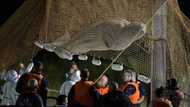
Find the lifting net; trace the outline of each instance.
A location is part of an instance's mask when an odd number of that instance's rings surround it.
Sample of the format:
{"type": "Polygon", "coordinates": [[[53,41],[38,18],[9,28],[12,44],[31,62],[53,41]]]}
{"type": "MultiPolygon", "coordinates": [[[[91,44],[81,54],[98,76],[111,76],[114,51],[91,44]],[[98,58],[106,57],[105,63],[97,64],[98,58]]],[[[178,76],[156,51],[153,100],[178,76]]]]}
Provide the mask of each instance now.
{"type": "MultiPolygon", "coordinates": [[[[35,46],[33,44],[35,40],[39,41],[42,40],[39,45],[50,44],[48,45],[54,44],[44,49],[49,49],[49,51],[54,51],[55,43],[58,41],[60,42],[63,40],[69,41],[70,39],[77,38],[80,42],[80,37],[76,36],[81,36],[84,40],[87,35],[83,37],[84,29],[89,29],[87,28],[95,23],[103,22],[103,20],[114,19],[119,17],[132,22],[137,21],[146,25],[147,31],[146,33],[137,37],[126,42],[120,38],[121,41],[117,43],[111,44],[113,42],[102,42],[100,49],[90,48],[88,51],[88,45],[83,41],[85,46],[85,50],[86,51],[80,52],[83,48],[76,48],[81,50],[74,51],[74,53],[82,53],[91,54],[86,52],[90,51],[97,56],[109,58],[117,62],[125,64],[128,66],[132,66],[136,71],[152,78],[154,70],[158,70],[152,64],[152,62],[160,61],[155,56],[163,54],[162,61],[166,65],[158,65],[163,67],[163,70],[168,71],[168,67],[172,71],[169,77],[177,77],[182,85],[180,85],[186,93],[188,88],[185,82],[188,83],[189,72],[187,72],[188,60],[190,53],[190,36],[190,21],[180,10],[177,0],[134,0],[134,3],[125,0],[119,0],[108,3],[106,0],[101,2],[97,0],[92,2],[82,1],[79,3],[63,0],[60,1],[56,0],[45,0],[48,2],[36,0],[27,0],[15,13],[15,14],[11,16],[9,20],[1,26],[0,31],[1,37],[2,37],[0,45],[2,50],[2,63],[6,61],[5,66],[8,66],[26,58],[27,60],[31,59],[32,50],[35,46]],[[156,48],[163,49],[162,54],[157,51],[152,51],[156,48]],[[116,48],[113,52],[113,47],[121,45],[119,52],[116,48]],[[96,52],[102,50],[103,45],[104,51],[108,50],[108,52],[96,52]],[[140,12],[142,11],[146,11],[147,15],[140,12]],[[162,35],[168,35],[165,37],[158,37],[162,35]],[[118,58],[117,55],[122,51],[123,51],[118,58]],[[123,6],[114,5],[121,3],[123,6]],[[155,47],[155,42],[159,46],[155,47]],[[179,70],[183,73],[178,74],[179,70]],[[81,8],[85,5],[85,9],[81,8]],[[110,48],[110,44],[114,46],[110,48]],[[140,6],[144,7],[141,10],[140,6]],[[139,9],[134,9],[135,6],[139,9]],[[105,14],[105,17],[100,17],[105,14]],[[167,51],[169,54],[165,55],[167,51]],[[69,32],[68,34],[64,32],[69,32]],[[9,41],[9,44],[6,42],[9,41]],[[81,7],[77,6],[81,5],[81,7]],[[115,13],[111,12],[115,11],[115,13]]],[[[163,72],[159,72],[153,75],[164,76],[163,72]]],[[[101,35],[97,35],[95,39],[103,40],[101,35]]],[[[61,51],[61,47],[56,53],[60,56],[62,56],[61,51]]],[[[155,77],[154,80],[161,81],[163,79],[155,77]]],[[[79,46],[78,43],[73,43],[73,47],[79,46]]],[[[67,51],[74,50],[74,49],[66,47],[67,51]]],[[[109,41],[110,37],[109,32],[106,31],[109,41]]],[[[114,35],[113,40],[116,40],[118,35],[114,35]]],[[[130,31],[133,36],[138,33],[130,31]]],[[[101,45],[95,43],[94,41],[94,45],[101,45]]],[[[103,31],[98,33],[103,34],[103,31]]],[[[65,51],[65,44],[63,50],[65,51]]]]}

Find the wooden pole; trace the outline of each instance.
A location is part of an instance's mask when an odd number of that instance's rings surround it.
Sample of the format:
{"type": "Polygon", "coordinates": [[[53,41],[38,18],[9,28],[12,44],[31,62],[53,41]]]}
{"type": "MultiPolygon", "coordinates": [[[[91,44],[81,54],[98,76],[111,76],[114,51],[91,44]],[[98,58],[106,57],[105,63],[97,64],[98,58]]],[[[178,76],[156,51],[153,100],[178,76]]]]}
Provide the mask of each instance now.
{"type": "Polygon", "coordinates": [[[48,38],[48,31],[49,21],[50,11],[52,3],[52,0],[45,0],[45,12],[44,10],[45,13],[43,18],[42,21],[41,29],[39,33],[39,40],[44,41],[42,42],[47,42],[48,38]]]}

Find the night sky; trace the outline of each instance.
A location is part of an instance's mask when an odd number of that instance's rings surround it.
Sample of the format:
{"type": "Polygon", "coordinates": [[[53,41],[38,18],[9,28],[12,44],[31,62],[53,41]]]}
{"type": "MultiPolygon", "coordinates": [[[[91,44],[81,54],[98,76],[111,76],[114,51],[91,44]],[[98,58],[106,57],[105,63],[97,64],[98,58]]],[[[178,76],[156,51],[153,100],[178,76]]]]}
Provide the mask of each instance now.
{"type": "MultiPolygon", "coordinates": [[[[0,14],[0,25],[1,25],[13,14],[16,10],[17,9],[22,5],[25,0],[1,0],[0,3],[1,1],[0,6],[1,7],[0,11],[1,9],[0,14]]],[[[189,17],[190,20],[190,0],[178,0],[178,1],[180,5],[181,10],[185,13],[185,15],[189,17]]]]}
{"type": "Polygon", "coordinates": [[[0,0],[0,8],[1,6],[0,13],[0,25],[4,23],[16,10],[17,9],[22,5],[25,0],[0,0]]]}

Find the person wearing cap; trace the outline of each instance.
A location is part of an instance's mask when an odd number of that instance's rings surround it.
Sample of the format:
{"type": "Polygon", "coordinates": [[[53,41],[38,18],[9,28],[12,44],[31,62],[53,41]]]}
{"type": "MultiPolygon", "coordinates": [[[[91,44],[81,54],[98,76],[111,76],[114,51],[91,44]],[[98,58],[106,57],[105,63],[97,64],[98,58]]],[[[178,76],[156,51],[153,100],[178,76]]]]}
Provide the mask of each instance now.
{"type": "Polygon", "coordinates": [[[6,76],[6,83],[3,85],[2,90],[3,94],[2,99],[3,97],[2,102],[2,104],[5,105],[15,105],[16,103],[16,101],[18,97],[19,93],[17,93],[15,89],[17,82],[19,78],[19,77],[18,73],[14,70],[10,70],[3,76],[6,76]]]}
{"type": "Polygon", "coordinates": [[[123,77],[123,83],[120,87],[120,90],[125,93],[126,96],[128,96],[129,102],[128,107],[140,107],[140,105],[144,100],[145,94],[145,90],[142,84],[141,83],[141,82],[136,80],[136,72],[135,72],[132,70],[128,70],[124,72],[123,77]]]}

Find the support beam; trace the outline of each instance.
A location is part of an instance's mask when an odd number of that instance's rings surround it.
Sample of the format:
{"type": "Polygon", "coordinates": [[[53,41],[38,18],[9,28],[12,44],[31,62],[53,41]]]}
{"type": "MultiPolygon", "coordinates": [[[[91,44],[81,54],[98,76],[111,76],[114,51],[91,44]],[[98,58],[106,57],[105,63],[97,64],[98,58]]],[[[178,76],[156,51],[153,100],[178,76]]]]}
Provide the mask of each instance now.
{"type": "MultiPolygon", "coordinates": [[[[162,7],[159,11],[157,15],[153,18],[152,25],[152,36],[157,40],[153,42],[152,51],[151,63],[152,69],[151,76],[152,80],[151,89],[151,100],[152,102],[155,98],[155,89],[161,86],[165,86],[166,82],[166,73],[167,69],[166,64],[166,49],[167,45],[166,41],[167,37],[167,2],[166,4],[162,6],[162,7]]],[[[154,4],[153,5],[153,12],[155,9],[155,7],[159,7],[158,5],[160,1],[161,0],[155,0],[154,4]]]]}

